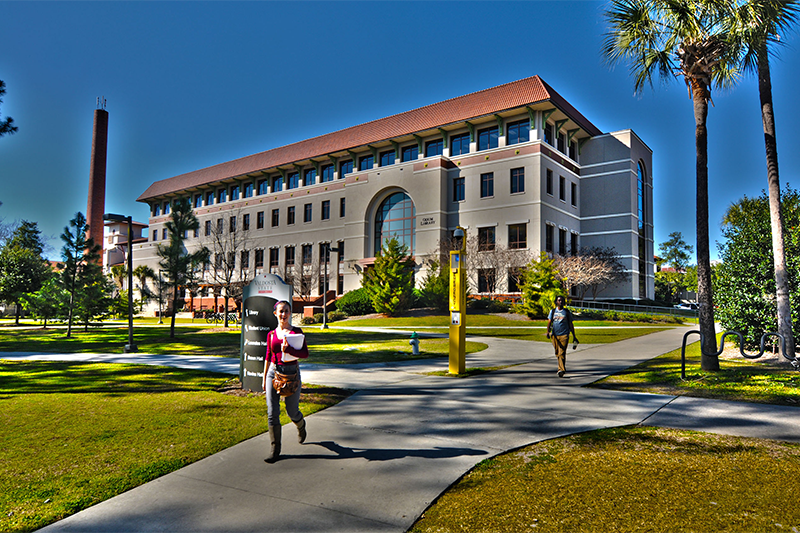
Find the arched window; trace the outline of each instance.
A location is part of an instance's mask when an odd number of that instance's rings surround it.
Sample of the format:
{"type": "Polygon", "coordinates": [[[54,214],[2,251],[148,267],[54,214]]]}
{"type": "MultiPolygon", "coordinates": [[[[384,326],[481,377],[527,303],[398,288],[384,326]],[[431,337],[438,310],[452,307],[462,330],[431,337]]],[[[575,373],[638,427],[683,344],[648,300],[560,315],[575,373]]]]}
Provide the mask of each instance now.
{"type": "Polygon", "coordinates": [[[381,248],[384,242],[393,236],[408,247],[409,254],[413,255],[415,240],[415,208],[413,202],[409,196],[402,192],[396,192],[385,199],[378,208],[375,218],[374,249],[375,256],[381,248]]]}
{"type": "Polygon", "coordinates": [[[638,207],[638,256],[639,298],[647,298],[647,274],[646,269],[647,261],[646,226],[646,196],[645,192],[646,188],[646,174],[641,161],[637,164],[637,185],[638,207]]]}

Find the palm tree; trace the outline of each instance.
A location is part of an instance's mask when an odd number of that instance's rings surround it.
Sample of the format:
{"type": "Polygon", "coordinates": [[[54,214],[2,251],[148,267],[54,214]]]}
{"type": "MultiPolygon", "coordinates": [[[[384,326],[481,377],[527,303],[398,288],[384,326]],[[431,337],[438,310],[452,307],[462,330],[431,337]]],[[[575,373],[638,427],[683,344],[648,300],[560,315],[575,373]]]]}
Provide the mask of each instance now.
{"type": "Polygon", "coordinates": [[[776,136],[769,61],[770,47],[780,43],[780,33],[785,31],[797,20],[798,6],[794,0],[748,0],[738,6],[729,21],[731,42],[742,50],[742,66],[745,71],[755,72],[757,76],[765,143],[775,282],[778,324],[778,332],[785,338],[785,349],[788,354],[795,355],[795,340],[793,335],[789,284],[784,245],[784,224],[782,212],[776,136]]]}
{"type": "Polygon", "coordinates": [[[147,284],[147,280],[156,280],[156,275],[153,269],[147,265],[138,265],[133,271],[133,276],[135,276],[139,282],[140,299],[145,302],[149,300],[152,294],[147,284]]]}
{"type": "Polygon", "coordinates": [[[692,101],[695,120],[696,162],[696,214],[698,275],[699,325],[703,336],[701,366],[704,370],[719,370],[719,362],[715,354],[717,350],[715,332],[709,244],[708,207],[707,118],[712,86],[723,87],[731,85],[737,73],[722,22],[731,9],[725,0],[613,0],[605,15],[611,29],[606,33],[602,53],[610,63],[628,63],[635,80],[635,90],[639,92],[656,77],[665,80],[682,77],[687,86],[692,101]]]}

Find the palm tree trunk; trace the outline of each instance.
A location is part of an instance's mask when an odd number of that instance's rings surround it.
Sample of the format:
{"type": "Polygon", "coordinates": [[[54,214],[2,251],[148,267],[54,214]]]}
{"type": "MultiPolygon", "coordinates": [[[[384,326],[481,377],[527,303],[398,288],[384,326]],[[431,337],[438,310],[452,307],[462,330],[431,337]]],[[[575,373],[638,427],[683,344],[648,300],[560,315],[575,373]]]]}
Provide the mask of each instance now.
{"type": "Polygon", "coordinates": [[[707,125],[708,103],[710,96],[707,85],[696,79],[692,79],[692,90],[696,128],[696,209],[698,301],[700,305],[699,314],[699,326],[703,338],[702,346],[701,369],[708,371],[719,371],[719,361],[716,355],[717,350],[715,330],[709,244],[708,203],[707,125]]]}
{"type": "Polygon", "coordinates": [[[771,86],[771,79],[767,49],[765,43],[758,51],[758,82],[766,153],[770,217],[771,223],[774,269],[776,288],[778,331],[783,337],[785,341],[784,349],[789,356],[794,356],[795,350],[795,341],[792,330],[792,322],[789,285],[786,264],[784,241],[784,224],[782,212],[776,135],[771,86]]]}

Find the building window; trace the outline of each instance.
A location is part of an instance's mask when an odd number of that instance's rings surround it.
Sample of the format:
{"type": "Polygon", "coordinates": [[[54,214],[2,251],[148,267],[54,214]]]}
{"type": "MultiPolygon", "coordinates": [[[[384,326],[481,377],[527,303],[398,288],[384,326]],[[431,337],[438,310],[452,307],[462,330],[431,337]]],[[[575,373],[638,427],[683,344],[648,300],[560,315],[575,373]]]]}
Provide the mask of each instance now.
{"type": "Polygon", "coordinates": [[[641,160],[637,166],[637,198],[638,204],[637,208],[638,222],[638,269],[639,291],[639,298],[647,298],[647,275],[646,268],[647,246],[646,239],[647,239],[645,222],[646,218],[646,198],[645,194],[646,176],[641,160]]]}
{"type": "Polygon", "coordinates": [[[322,176],[321,182],[329,182],[334,180],[334,165],[326,165],[321,168],[322,176]]]}
{"type": "Polygon", "coordinates": [[[324,200],[321,204],[321,219],[324,220],[329,220],[330,218],[330,200],[324,200]]]}
{"type": "Polygon", "coordinates": [[[227,201],[227,189],[220,189],[217,194],[217,201],[218,203],[222,203],[227,201]]]}
{"type": "Polygon", "coordinates": [[[567,230],[559,227],[559,254],[563,256],[567,254],[567,230]]]}
{"type": "Polygon", "coordinates": [[[232,185],[230,189],[230,200],[233,201],[238,200],[240,195],[240,189],[239,185],[232,185]]]}
{"type": "Polygon", "coordinates": [[[205,228],[204,235],[207,236],[211,235],[211,230],[212,224],[211,220],[206,220],[205,223],[205,228]]]}
{"type": "Polygon", "coordinates": [[[305,204],[304,205],[304,223],[308,223],[312,221],[312,205],[311,203],[307,203],[305,204]]]}
{"type": "Polygon", "coordinates": [[[478,251],[493,251],[495,248],[495,227],[485,227],[483,228],[478,228],[478,251]]]}
{"type": "Polygon", "coordinates": [[[453,180],[453,202],[460,202],[465,200],[465,177],[458,177],[453,180]]]}
{"type": "Polygon", "coordinates": [[[553,173],[551,169],[547,169],[546,172],[546,193],[551,196],[553,195],[553,173]]]}
{"type": "Polygon", "coordinates": [[[497,126],[480,130],[478,131],[478,150],[480,151],[499,147],[498,146],[499,131],[497,126]]]}
{"type": "Polygon", "coordinates": [[[571,201],[571,205],[577,207],[577,185],[576,183],[572,183],[570,184],[571,188],[571,196],[570,194],[571,201]]]}
{"type": "Polygon", "coordinates": [[[231,216],[229,220],[229,232],[233,234],[236,230],[237,224],[237,220],[236,216],[231,216]]]}
{"type": "Polygon", "coordinates": [[[313,250],[312,245],[308,244],[304,244],[302,247],[302,265],[309,265],[312,263],[313,255],[313,250]]]}
{"type": "Polygon", "coordinates": [[[257,229],[263,229],[264,227],[264,211],[261,211],[257,212],[257,229]]]}
{"type": "Polygon", "coordinates": [[[545,247],[545,251],[552,254],[554,251],[554,226],[550,224],[546,224],[545,247]]]}
{"type": "Polygon", "coordinates": [[[516,168],[510,170],[510,192],[513,194],[518,193],[522,193],[525,191],[524,174],[524,168],[516,168]]]}
{"type": "Polygon", "coordinates": [[[214,204],[214,199],[215,197],[213,192],[208,192],[206,195],[206,201],[205,206],[210,206],[214,204]]]}
{"type": "Polygon", "coordinates": [[[303,182],[304,186],[308,186],[316,184],[317,174],[316,169],[309,169],[304,171],[304,178],[303,182]]]}
{"type": "Polygon", "coordinates": [[[288,271],[288,269],[295,266],[295,246],[287,246],[285,249],[285,267],[288,271]]]}
{"type": "Polygon", "coordinates": [[[263,179],[258,181],[258,195],[263,195],[268,193],[268,184],[269,180],[267,179],[263,179]]]}
{"type": "Polygon", "coordinates": [[[509,123],[507,127],[507,139],[506,144],[511,145],[529,141],[530,129],[530,123],[528,119],[509,123]]]}
{"type": "Polygon", "coordinates": [[[158,230],[156,229],[154,229],[152,235],[152,241],[157,241],[158,239],[158,230]]]}
{"type": "Polygon", "coordinates": [[[168,200],[167,202],[164,202],[163,209],[163,214],[166,215],[170,214],[170,208],[171,204],[168,200]]]}
{"type": "Polygon", "coordinates": [[[300,179],[299,172],[293,172],[287,175],[287,190],[298,188],[300,185],[300,179]]]}
{"type": "Polygon", "coordinates": [[[527,247],[526,230],[526,224],[515,224],[508,226],[508,233],[509,249],[523,249],[527,247]]]}
{"type": "Polygon", "coordinates": [[[401,154],[401,158],[402,162],[412,161],[418,159],[419,151],[418,144],[413,144],[415,145],[410,145],[402,148],[401,154]]]}
{"type": "Polygon", "coordinates": [[[196,227],[193,231],[193,237],[196,238],[198,237],[199,233],[199,229],[197,228],[196,227]]]}
{"type": "Polygon", "coordinates": [[[577,161],[578,145],[576,141],[571,141],[569,147],[569,157],[575,161],[577,161]]]}
{"type": "Polygon", "coordinates": [[[167,230],[168,229],[164,228],[162,230],[162,240],[166,240],[167,238],[167,230]]]}
{"type": "Polygon", "coordinates": [[[240,269],[245,270],[249,269],[249,251],[245,250],[242,250],[240,256],[240,269]]]}
{"type": "Polygon", "coordinates": [[[414,251],[415,221],[415,207],[410,197],[402,192],[397,192],[385,199],[378,209],[375,219],[374,249],[373,256],[382,249],[383,242],[393,237],[408,248],[408,253],[413,255],[414,251]]]}
{"type": "Polygon", "coordinates": [[[494,197],[493,178],[493,173],[485,173],[480,175],[480,197],[483,198],[494,197]]]}
{"type": "Polygon", "coordinates": [[[291,225],[295,224],[295,206],[289,206],[287,210],[287,225],[291,225]]]}
{"type": "Polygon", "coordinates": [[[559,197],[561,201],[566,201],[566,180],[563,176],[559,176],[559,197]]]}
{"type": "Polygon", "coordinates": [[[554,125],[547,123],[544,128],[544,139],[547,144],[554,146],[554,138],[555,134],[554,129],[554,125]]]}
{"type": "Polygon", "coordinates": [[[346,209],[346,201],[345,197],[341,197],[343,198],[340,198],[340,215],[339,213],[340,218],[341,218],[345,217],[346,209]]]}
{"type": "Polygon", "coordinates": [[[478,269],[478,293],[491,293],[495,292],[495,269],[478,269]]]}
{"type": "Polygon", "coordinates": [[[262,249],[257,249],[259,250],[255,250],[255,265],[254,265],[256,269],[261,269],[263,268],[264,258],[264,250],[262,249]]]}
{"type": "Polygon", "coordinates": [[[469,153],[470,149],[470,133],[464,133],[459,135],[455,135],[450,138],[450,155],[453,156],[465,154],[469,153]]]}
{"type": "Polygon", "coordinates": [[[202,194],[198,194],[194,195],[194,208],[198,208],[202,207],[202,201],[203,199],[202,194]]]}
{"type": "Polygon", "coordinates": [[[507,292],[512,293],[521,292],[520,287],[522,275],[523,270],[519,268],[513,268],[508,270],[507,277],[508,275],[508,285],[507,292]]]}
{"type": "Polygon", "coordinates": [[[155,203],[157,204],[153,204],[152,212],[152,216],[156,217],[161,215],[161,207],[159,203],[155,203]]]}
{"type": "Polygon", "coordinates": [[[436,139],[438,140],[428,141],[425,146],[425,157],[441,156],[443,153],[443,139],[436,139]]]}
{"type": "Polygon", "coordinates": [[[250,214],[244,214],[242,218],[243,222],[242,227],[243,231],[248,231],[250,228],[250,214]]]}
{"type": "Polygon", "coordinates": [[[578,234],[573,232],[570,237],[570,252],[572,256],[576,256],[578,253],[578,234]]]}
{"type": "Polygon", "coordinates": [[[272,193],[273,192],[279,192],[283,190],[284,183],[284,179],[283,176],[278,176],[273,179],[272,193]]]}
{"type": "Polygon", "coordinates": [[[217,221],[217,233],[221,236],[224,232],[224,223],[222,218],[218,218],[217,221]]]}
{"type": "Polygon", "coordinates": [[[271,226],[274,227],[278,227],[279,225],[279,208],[277,208],[272,210],[271,219],[271,226]]]}
{"type": "Polygon", "coordinates": [[[565,153],[566,153],[566,137],[565,133],[561,132],[560,132],[557,137],[557,148],[560,152],[565,153]]]}
{"type": "Polygon", "coordinates": [[[271,248],[269,256],[269,264],[270,272],[279,268],[279,248],[271,248]]]}
{"type": "Polygon", "coordinates": [[[243,188],[243,198],[249,198],[253,196],[253,184],[251,181],[250,183],[246,183],[243,188]]]}
{"type": "Polygon", "coordinates": [[[340,165],[339,178],[340,179],[344,178],[345,175],[353,172],[353,160],[343,161],[340,165]]]}
{"type": "Polygon", "coordinates": [[[380,167],[391,165],[395,163],[396,155],[394,150],[391,150],[380,153],[380,167]]]}
{"type": "Polygon", "coordinates": [[[371,170],[374,165],[374,155],[366,155],[368,156],[363,156],[359,158],[359,171],[371,170]]]}

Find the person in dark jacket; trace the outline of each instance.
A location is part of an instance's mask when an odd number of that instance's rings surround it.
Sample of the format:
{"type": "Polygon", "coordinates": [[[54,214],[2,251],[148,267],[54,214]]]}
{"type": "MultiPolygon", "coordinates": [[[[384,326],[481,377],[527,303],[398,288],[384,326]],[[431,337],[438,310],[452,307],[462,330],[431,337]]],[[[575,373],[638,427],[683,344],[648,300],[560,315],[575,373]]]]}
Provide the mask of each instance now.
{"type": "Polygon", "coordinates": [[[555,298],[555,309],[551,310],[548,316],[547,331],[547,338],[551,340],[551,329],[552,331],[552,341],[558,362],[558,368],[557,375],[562,378],[566,372],[566,354],[569,341],[569,334],[572,333],[575,345],[579,342],[575,333],[571,310],[565,308],[565,298],[560,295],[555,298]]]}

